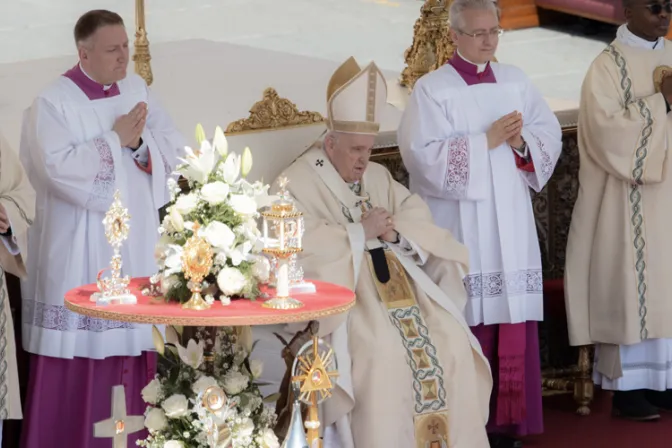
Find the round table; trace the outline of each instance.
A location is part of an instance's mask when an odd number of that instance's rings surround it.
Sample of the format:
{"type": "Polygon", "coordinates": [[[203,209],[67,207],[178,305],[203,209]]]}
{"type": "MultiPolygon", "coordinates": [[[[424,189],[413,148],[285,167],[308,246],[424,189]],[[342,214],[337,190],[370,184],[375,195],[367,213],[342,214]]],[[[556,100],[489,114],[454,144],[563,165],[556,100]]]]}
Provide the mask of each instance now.
{"type": "MultiPolygon", "coordinates": [[[[148,278],[136,278],[131,281],[129,288],[137,298],[137,304],[130,305],[114,304],[100,306],[90,300],[91,295],[99,290],[95,284],[84,285],[66,292],[65,307],[73,312],[95,318],[135,323],[186,326],[234,326],[265,325],[298,322],[304,322],[342,313],[355,305],[355,293],[345,287],[318,281],[310,281],[317,287],[314,293],[299,293],[291,295],[305,304],[302,308],[287,310],[268,309],[261,306],[265,299],[249,300],[232,300],[229,306],[224,306],[217,300],[208,310],[193,310],[183,309],[180,303],[166,301],[161,297],[144,296],[141,291],[150,283],[148,278]]],[[[274,289],[262,286],[262,293],[273,293],[274,289]]]]}

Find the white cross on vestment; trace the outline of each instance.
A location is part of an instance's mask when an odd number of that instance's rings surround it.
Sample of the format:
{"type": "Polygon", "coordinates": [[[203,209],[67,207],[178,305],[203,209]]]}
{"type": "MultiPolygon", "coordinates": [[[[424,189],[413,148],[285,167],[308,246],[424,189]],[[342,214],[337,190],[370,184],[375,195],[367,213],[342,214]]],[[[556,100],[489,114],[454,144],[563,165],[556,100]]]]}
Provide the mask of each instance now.
{"type": "Polygon", "coordinates": [[[94,437],[99,438],[113,438],[113,448],[127,448],[127,439],[128,435],[144,429],[144,416],[127,416],[125,393],[124,385],[118,385],[113,387],[112,392],[112,416],[108,419],[98,422],[94,424],[94,437]]]}

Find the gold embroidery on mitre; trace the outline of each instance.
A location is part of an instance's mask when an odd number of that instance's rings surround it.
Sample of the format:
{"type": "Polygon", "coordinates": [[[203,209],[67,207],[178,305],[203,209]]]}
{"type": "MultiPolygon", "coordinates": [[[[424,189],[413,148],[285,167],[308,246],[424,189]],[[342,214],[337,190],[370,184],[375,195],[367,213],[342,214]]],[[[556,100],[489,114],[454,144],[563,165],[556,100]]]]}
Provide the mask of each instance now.
{"type": "Polygon", "coordinates": [[[375,135],[379,132],[380,124],[377,116],[380,105],[376,102],[387,103],[387,88],[385,79],[379,68],[372,62],[362,70],[353,57],[349,57],[333,74],[328,84],[327,91],[327,126],[329,130],[348,133],[367,134],[375,135]],[[352,88],[353,98],[347,96],[339,100],[339,96],[346,93],[352,88]]]}
{"type": "Polygon", "coordinates": [[[369,66],[368,75],[368,87],[366,121],[369,122],[375,122],[376,102],[377,73],[373,66],[369,66]]]}
{"type": "Polygon", "coordinates": [[[661,87],[663,79],[668,76],[672,76],[672,67],[666,66],[658,66],[653,73],[653,81],[655,89],[657,93],[661,91],[661,87]]]}
{"type": "Polygon", "coordinates": [[[448,422],[447,412],[437,412],[415,416],[415,424],[416,448],[447,448],[449,439],[448,422]]]}

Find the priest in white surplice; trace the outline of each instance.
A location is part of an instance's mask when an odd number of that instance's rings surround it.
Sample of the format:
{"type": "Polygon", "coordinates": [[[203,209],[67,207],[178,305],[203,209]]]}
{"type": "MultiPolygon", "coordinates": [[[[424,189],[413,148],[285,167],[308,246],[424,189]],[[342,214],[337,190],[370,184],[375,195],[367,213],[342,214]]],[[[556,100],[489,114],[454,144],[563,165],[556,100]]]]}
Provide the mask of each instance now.
{"type": "MultiPolygon", "coordinates": [[[[492,382],[488,364],[462,315],[466,295],[462,281],[468,258],[466,248],[455,240],[450,233],[436,226],[425,203],[394,180],[385,168],[368,160],[379,128],[379,118],[386,103],[386,85],[381,73],[373,62],[362,70],[351,57],[332,76],[328,89],[328,132],[322,144],[311,148],[282,173],[289,179],[288,189],[305,215],[305,233],[300,261],[307,278],[340,284],[356,291],[357,303],[349,313],[321,322],[320,333],[329,336],[338,360],[340,374],[334,395],[324,403],[325,448],[420,447],[488,448],[485,426],[492,382]]],[[[276,342],[274,351],[265,346],[273,342],[261,334],[272,330],[263,327],[255,329],[255,336],[263,338],[258,352],[279,357],[281,346],[276,342]]]]}
{"type": "Polygon", "coordinates": [[[672,411],[672,289],[669,282],[672,265],[672,212],[668,205],[672,191],[672,176],[668,166],[672,141],[672,44],[665,39],[672,14],[671,4],[633,1],[626,4],[625,15],[628,23],[619,27],[615,40],[593,61],[582,86],[578,133],[580,161],[579,181],[581,185],[572,218],[567,251],[565,278],[570,341],[574,345],[596,344],[594,379],[601,388],[613,391],[613,412],[621,417],[636,420],[656,420],[661,411],[672,411]]]}
{"type": "Polygon", "coordinates": [[[540,254],[529,188],[540,191],[549,179],[561,150],[561,130],[556,117],[525,74],[516,67],[491,62],[501,33],[496,3],[490,0],[455,0],[450,6],[450,24],[457,51],[445,65],[417,80],[398,130],[398,141],[404,163],[410,174],[410,189],[426,200],[438,225],[452,231],[456,238],[470,249],[470,270],[465,282],[468,293],[466,318],[491,362],[495,384],[489,430],[496,446],[517,446],[521,443],[505,436],[540,433],[543,429],[537,322],[543,319],[542,279],[540,254]]]}
{"type": "MultiPolygon", "coordinates": [[[[30,378],[22,446],[29,448],[89,448],[110,446],[110,439],[93,439],[93,423],[109,417],[112,385],[125,385],[129,415],[142,414],[145,408],[140,392],[155,371],[155,357],[147,351],[153,349],[151,327],[84,317],[64,309],[64,293],[73,287],[95,282],[98,271],[110,265],[112,250],[105,237],[102,220],[111,203],[115,189],[119,189],[131,216],[130,234],[122,249],[124,275],[151,276],[157,268],[153,257],[159,223],[158,210],[168,201],[166,182],[185,143],[140,76],[126,73],[129,55],[127,34],[121,17],[113,12],[100,10],[87,13],[77,21],[74,32],[80,61],[39,95],[24,115],[20,156],[37,194],[36,219],[28,234],[28,279],[22,286],[24,348],[32,354],[30,378]]],[[[129,447],[141,435],[129,436],[129,447]]]]}
{"type": "MultiPolygon", "coordinates": [[[[2,441],[3,420],[22,419],[22,412],[15,341],[14,325],[6,282],[6,275],[11,274],[23,279],[26,275],[24,238],[29,226],[33,223],[35,207],[35,192],[32,188],[16,153],[0,134],[0,241],[0,310],[0,377],[0,445],[2,441]]],[[[5,447],[10,445],[5,441],[5,447]]]]}

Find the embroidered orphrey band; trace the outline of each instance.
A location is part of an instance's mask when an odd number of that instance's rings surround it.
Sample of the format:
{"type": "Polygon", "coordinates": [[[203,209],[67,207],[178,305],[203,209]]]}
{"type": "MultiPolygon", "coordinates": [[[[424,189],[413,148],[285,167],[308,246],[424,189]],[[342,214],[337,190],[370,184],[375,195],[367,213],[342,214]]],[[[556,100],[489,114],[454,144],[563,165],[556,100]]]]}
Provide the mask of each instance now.
{"type": "MultiPolygon", "coordinates": [[[[444,370],[439,359],[436,347],[432,341],[429,331],[416,300],[415,293],[403,267],[393,252],[386,249],[385,253],[390,273],[390,280],[386,283],[380,283],[374,275],[373,279],[381,301],[386,305],[390,320],[399,333],[407,355],[407,362],[412,372],[414,397],[414,421],[417,448],[435,447],[440,448],[447,445],[449,432],[448,423],[448,413],[444,380],[444,370]]],[[[370,269],[373,273],[373,262],[371,256],[367,254],[370,269]]]]}
{"type": "Polygon", "coordinates": [[[614,45],[609,45],[604,51],[611,55],[618,68],[620,75],[620,85],[623,91],[623,101],[626,107],[635,103],[644,123],[640,136],[639,143],[634,155],[634,167],[632,171],[632,180],[629,192],[629,199],[631,210],[631,225],[633,236],[632,242],[635,252],[635,266],[637,287],[638,309],[640,320],[640,336],[642,340],[648,339],[646,293],[647,288],[646,281],[646,271],[645,252],[646,240],[643,223],[644,219],[642,211],[642,193],[641,189],[643,172],[648,152],[649,139],[653,131],[653,121],[651,111],[644,99],[633,100],[632,83],[629,75],[625,59],[614,45]]]}

